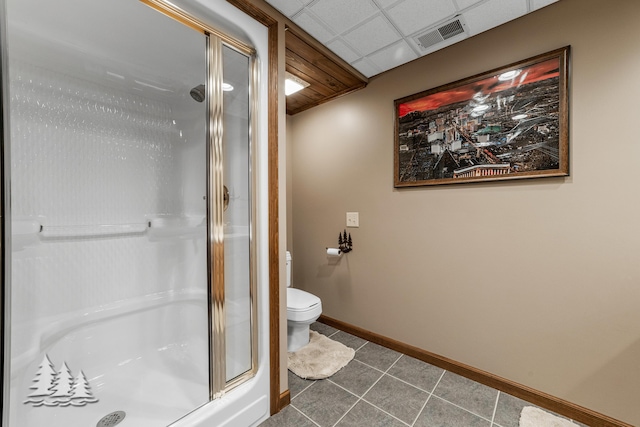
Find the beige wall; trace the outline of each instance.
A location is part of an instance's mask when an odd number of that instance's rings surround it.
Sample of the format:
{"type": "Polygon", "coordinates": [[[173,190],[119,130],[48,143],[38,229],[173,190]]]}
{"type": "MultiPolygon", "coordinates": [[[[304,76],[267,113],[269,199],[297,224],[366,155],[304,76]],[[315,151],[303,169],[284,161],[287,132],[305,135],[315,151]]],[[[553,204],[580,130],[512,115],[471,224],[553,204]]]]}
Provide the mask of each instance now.
{"type": "Polygon", "coordinates": [[[453,359],[640,426],[640,262],[640,145],[638,132],[640,92],[640,2],[636,0],[562,0],[556,4],[372,79],[366,89],[289,118],[292,177],[293,264],[295,285],[321,296],[324,314],[383,335],[453,359]],[[393,188],[393,100],[567,45],[572,45],[570,112],[571,177],[397,190],[393,188]],[[338,233],[344,229],[346,211],[360,211],[360,228],[350,229],[355,248],[335,265],[329,265],[323,249],[336,244],[338,233]]]}

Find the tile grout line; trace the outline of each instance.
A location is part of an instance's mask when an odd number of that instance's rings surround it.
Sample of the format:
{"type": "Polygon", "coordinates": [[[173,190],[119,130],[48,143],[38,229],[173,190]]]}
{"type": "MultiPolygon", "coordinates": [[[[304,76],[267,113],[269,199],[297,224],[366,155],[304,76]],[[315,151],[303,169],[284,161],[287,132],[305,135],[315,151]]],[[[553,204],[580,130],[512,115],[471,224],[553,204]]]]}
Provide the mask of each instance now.
{"type": "Polygon", "coordinates": [[[433,396],[438,399],[443,401],[444,402],[456,407],[466,412],[491,423],[491,420],[481,415],[475,413],[459,405],[449,401],[441,397],[434,394],[433,396]]]}
{"type": "MultiPolygon", "coordinates": [[[[336,331],[332,333],[330,333],[332,334],[327,336],[330,338],[335,335],[339,332],[341,331],[337,329],[336,330],[336,331]]],[[[319,333],[321,332],[315,331],[319,333]]]]}
{"type": "Polygon", "coordinates": [[[291,405],[295,410],[306,418],[310,421],[316,426],[321,427],[321,426],[312,419],[305,414],[300,410],[293,405],[291,405]]]}
{"type": "MultiPolygon", "coordinates": [[[[346,332],[345,332],[338,329],[334,332],[330,334],[332,335],[325,335],[329,338],[330,338],[337,334],[341,332],[347,335],[354,336],[346,332]]],[[[360,347],[356,348],[354,348],[354,351],[358,351],[359,350],[366,345],[366,344],[370,342],[368,341],[365,340],[365,341],[360,347]]],[[[322,332],[316,331],[314,331],[320,333],[322,332]]],[[[346,346],[346,344],[342,343],[342,344],[346,346]]],[[[341,341],[335,340],[336,341],[340,342],[341,341]]],[[[360,338],[358,337],[356,337],[356,338],[360,338]]],[[[349,347],[352,348],[354,347],[349,347]]]]}
{"type": "MultiPolygon", "coordinates": [[[[353,360],[367,367],[389,376],[401,382],[419,390],[428,394],[431,394],[433,391],[426,390],[418,386],[400,378],[389,373],[390,367],[387,371],[383,371],[373,366],[359,360],[355,359],[353,360]]],[[[440,381],[440,380],[446,371],[447,370],[443,370],[443,372],[440,377],[436,383],[436,386],[440,381]]],[[[411,356],[401,355],[404,356],[409,357],[411,356]]],[[[394,366],[397,361],[394,362],[394,366]]],[[[433,364],[429,366],[434,366],[433,364]]],[[[435,386],[434,388],[433,390],[435,390],[435,386]]]]}
{"type": "Polygon", "coordinates": [[[495,417],[497,410],[498,404],[500,397],[501,392],[499,390],[496,397],[496,399],[492,416],[491,421],[491,427],[493,427],[495,424],[495,417]]]}
{"type": "Polygon", "coordinates": [[[365,343],[361,345],[361,346],[354,350],[356,351],[356,352],[363,348],[363,347],[369,343],[369,341],[365,341],[365,343]]]}
{"type": "Polygon", "coordinates": [[[429,394],[425,402],[420,410],[411,424],[411,427],[413,427],[424,410],[426,406],[430,400],[437,387],[444,376],[446,372],[444,369],[438,380],[432,389],[431,392],[426,392],[429,394]]]}
{"type": "MultiPolygon", "coordinates": [[[[400,354],[390,366],[384,371],[369,364],[354,358],[355,361],[377,372],[381,373],[380,377],[364,392],[361,397],[327,378],[327,381],[352,395],[358,399],[355,402],[332,426],[335,427],[353,410],[356,405],[362,401],[379,411],[407,426],[413,427],[433,396],[434,397],[463,411],[488,422],[490,427],[501,427],[495,420],[501,391],[498,392],[490,419],[475,413],[465,408],[447,400],[435,394],[437,388],[447,371],[444,369],[438,380],[430,392],[388,373],[399,361],[405,355],[400,354]],[[371,391],[385,375],[423,392],[429,394],[426,400],[413,422],[410,424],[398,418],[365,399],[365,395],[371,391]]],[[[317,381],[315,381],[306,387],[294,397],[297,398],[317,381]]],[[[357,352],[371,342],[365,340],[365,342],[355,350],[357,352]]],[[[337,329],[329,335],[330,338],[343,331],[337,329]]],[[[305,415],[308,418],[316,425],[318,424],[305,415]]],[[[297,411],[302,413],[299,409],[294,407],[297,411]]]]}
{"type": "MultiPolygon", "coordinates": [[[[319,380],[314,380],[311,384],[307,385],[303,390],[296,394],[296,396],[291,398],[291,405],[295,410],[301,414],[307,419],[311,421],[315,426],[321,427],[321,426],[299,409],[295,407],[294,403],[293,401],[301,395],[319,380]]],[[[358,399],[345,413],[334,425],[340,422],[353,408],[360,400],[359,396],[356,395],[350,391],[339,385],[329,379],[325,379],[330,383],[344,390],[348,393],[354,396],[358,399]]],[[[330,338],[342,331],[337,328],[334,332],[329,335],[325,335],[330,338]]],[[[357,349],[362,348],[367,342],[366,342],[357,349]]],[[[314,331],[320,333],[322,332],[316,331],[314,331]]]]}
{"type": "MultiPolygon", "coordinates": [[[[433,396],[438,399],[443,401],[444,402],[452,405],[456,407],[477,417],[489,422],[490,424],[493,421],[479,414],[475,413],[470,410],[465,408],[442,397],[435,394],[435,387],[434,389],[433,396]]],[[[446,372],[451,372],[446,370],[443,374],[443,377],[446,372]]],[[[452,372],[451,373],[455,375],[458,375],[452,372]]],[[[496,407],[497,406],[494,406],[494,412],[496,407]]]]}
{"type": "Polygon", "coordinates": [[[392,414],[380,408],[371,402],[363,398],[360,400],[370,405],[376,409],[380,411],[394,419],[398,421],[404,425],[411,427],[408,423],[398,418],[392,414]]]}
{"type": "MultiPolygon", "coordinates": [[[[355,358],[355,356],[353,360],[354,360],[368,367],[384,374],[387,374],[395,378],[397,378],[390,374],[388,374],[388,372],[398,361],[402,356],[405,356],[403,354],[399,354],[401,355],[385,370],[384,371],[378,368],[360,360],[355,358]]],[[[368,342],[360,346],[358,350],[364,347],[368,342]]]]}
{"type": "Polygon", "coordinates": [[[314,380],[302,390],[295,395],[296,396],[291,397],[291,401],[292,401],[302,394],[305,391],[310,387],[318,381],[316,380],[314,380]]]}
{"type": "MultiPolygon", "coordinates": [[[[329,381],[333,384],[341,388],[354,395],[358,398],[356,402],[333,424],[333,427],[337,426],[337,424],[341,422],[360,401],[364,401],[372,406],[406,425],[408,425],[391,414],[387,413],[387,412],[368,401],[364,400],[364,397],[385,375],[398,361],[402,357],[402,353],[384,372],[376,368],[377,371],[382,372],[382,375],[361,395],[363,396],[358,396],[353,393],[330,380],[329,381]]],[[[366,341],[362,346],[360,346],[356,352],[365,346],[370,341],[366,341]]],[[[353,359],[365,365],[366,366],[370,366],[365,363],[361,362],[355,358],[353,359]]]]}
{"type": "Polygon", "coordinates": [[[362,399],[361,397],[354,393],[341,386],[340,384],[337,384],[330,380],[326,380],[328,381],[332,384],[340,388],[353,395],[357,398],[355,402],[346,411],[334,424],[333,422],[333,427],[337,426],[340,421],[342,421],[343,418],[347,416],[347,415],[362,399]]]}
{"type": "Polygon", "coordinates": [[[380,369],[368,364],[364,362],[354,358],[353,360],[367,367],[375,370],[383,374],[386,372],[380,369]]]}
{"type": "MultiPolygon", "coordinates": [[[[372,406],[382,412],[386,414],[400,422],[408,426],[410,426],[409,424],[390,413],[381,408],[365,399],[364,400],[364,396],[386,375],[394,378],[396,378],[388,373],[397,363],[404,355],[400,353],[400,355],[389,367],[386,371],[377,370],[380,372],[382,372],[382,374],[378,380],[365,392],[360,400],[361,400],[372,406]]],[[[369,365],[364,364],[368,367],[369,365]]]]}
{"type": "MultiPolygon", "coordinates": [[[[422,388],[404,380],[393,375],[387,373],[387,375],[403,383],[419,390],[428,394],[432,394],[432,391],[429,391],[422,388]]],[[[440,377],[441,379],[443,374],[444,376],[444,372],[443,372],[440,377]]],[[[439,383],[439,379],[438,382],[435,384],[439,383]]]]}
{"type": "Polygon", "coordinates": [[[411,422],[410,426],[413,427],[422,413],[426,407],[432,396],[432,394],[430,393],[427,398],[426,400],[418,412],[412,423],[411,422]]]}
{"type": "MultiPolygon", "coordinates": [[[[457,408],[469,414],[488,422],[488,427],[503,427],[496,421],[497,411],[501,396],[503,392],[496,390],[497,394],[491,416],[485,417],[463,407],[435,394],[438,387],[442,382],[447,370],[443,370],[436,382],[430,391],[390,374],[390,372],[400,361],[404,357],[410,357],[400,353],[385,371],[355,358],[353,360],[370,369],[380,374],[379,378],[359,396],[355,393],[329,379],[326,381],[345,391],[350,395],[356,397],[356,400],[336,422],[332,426],[337,427],[357,405],[361,402],[365,405],[369,405],[375,410],[379,411],[381,417],[383,414],[397,421],[403,426],[414,427],[429,403],[434,396],[440,401],[457,408]],[[426,400],[417,413],[413,421],[404,421],[369,401],[365,397],[380,381],[386,375],[393,379],[413,388],[427,394],[426,400]]],[[[308,391],[310,387],[318,381],[314,380],[292,398],[292,407],[306,419],[310,421],[314,427],[323,427],[308,416],[300,409],[296,407],[293,400],[298,398],[304,393],[308,391]]],[[[355,351],[361,350],[368,344],[376,344],[366,340],[355,351]]],[[[342,331],[336,330],[327,337],[332,337],[342,331]]],[[[570,418],[562,417],[573,422],[570,418]]]]}

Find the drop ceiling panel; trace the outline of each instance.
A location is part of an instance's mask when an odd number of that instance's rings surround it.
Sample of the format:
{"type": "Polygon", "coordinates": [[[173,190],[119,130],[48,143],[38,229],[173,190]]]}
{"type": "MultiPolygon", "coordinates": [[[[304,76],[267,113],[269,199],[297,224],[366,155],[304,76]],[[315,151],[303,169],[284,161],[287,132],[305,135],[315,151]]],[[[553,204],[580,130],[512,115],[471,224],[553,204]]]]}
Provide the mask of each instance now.
{"type": "Polygon", "coordinates": [[[360,55],[356,53],[353,49],[340,39],[337,39],[327,44],[327,47],[347,62],[350,63],[355,61],[359,59],[360,55]]]}
{"type": "Polygon", "coordinates": [[[553,3],[558,0],[531,0],[531,4],[532,10],[536,10],[543,7],[547,6],[553,3]]]}
{"type": "MultiPolygon", "coordinates": [[[[365,76],[370,77],[418,57],[426,55],[558,1],[554,0],[265,0],[296,23],[299,27],[365,76]],[[465,24],[465,32],[425,48],[417,43],[415,38],[437,30],[455,17],[465,24]]],[[[301,100],[306,95],[300,95],[301,100]]]]}
{"type": "Polygon", "coordinates": [[[524,15],[528,12],[527,7],[527,0],[490,0],[475,7],[464,13],[465,19],[471,34],[474,35],[495,27],[524,15]]]}
{"type": "Polygon", "coordinates": [[[385,9],[402,0],[375,0],[379,7],[385,9]]]}
{"type": "Polygon", "coordinates": [[[370,61],[381,69],[391,69],[417,58],[418,56],[408,44],[403,40],[400,41],[367,57],[370,61]]]}
{"type": "Polygon", "coordinates": [[[291,16],[302,10],[306,3],[299,0],[271,0],[270,4],[279,10],[284,14],[288,16],[291,16]]]}
{"type": "Polygon", "coordinates": [[[383,16],[379,15],[373,19],[361,25],[343,36],[344,40],[352,46],[356,51],[365,56],[373,52],[389,45],[401,39],[400,35],[390,23],[383,16]]]}
{"type": "Polygon", "coordinates": [[[377,67],[370,62],[367,58],[364,58],[359,60],[352,63],[351,65],[357,70],[361,73],[366,76],[370,76],[378,74],[383,70],[377,67]]]}
{"type": "Polygon", "coordinates": [[[377,8],[371,0],[319,0],[308,8],[329,27],[336,33],[340,34],[356,25],[377,12],[377,8]]]}
{"type": "Polygon", "coordinates": [[[406,0],[386,10],[388,15],[399,30],[406,36],[408,36],[418,31],[431,26],[447,18],[455,16],[456,8],[452,0],[406,0]]]}
{"type": "Polygon", "coordinates": [[[455,0],[458,6],[459,10],[462,10],[467,8],[482,1],[487,1],[485,0],[455,0]]]}
{"type": "Polygon", "coordinates": [[[317,40],[321,42],[321,43],[325,43],[333,38],[334,38],[334,34],[323,25],[319,22],[312,15],[305,11],[304,11],[294,16],[292,20],[317,40]]]}

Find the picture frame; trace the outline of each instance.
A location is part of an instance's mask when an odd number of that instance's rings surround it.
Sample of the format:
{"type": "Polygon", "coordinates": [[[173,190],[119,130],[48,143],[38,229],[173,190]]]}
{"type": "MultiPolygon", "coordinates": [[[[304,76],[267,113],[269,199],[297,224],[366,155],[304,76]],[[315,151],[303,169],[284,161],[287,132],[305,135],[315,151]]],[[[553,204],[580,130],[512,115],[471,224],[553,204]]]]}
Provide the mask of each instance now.
{"type": "Polygon", "coordinates": [[[570,45],[561,48],[476,75],[395,100],[394,184],[395,188],[547,177],[569,176],[569,111],[568,98],[570,45]]]}

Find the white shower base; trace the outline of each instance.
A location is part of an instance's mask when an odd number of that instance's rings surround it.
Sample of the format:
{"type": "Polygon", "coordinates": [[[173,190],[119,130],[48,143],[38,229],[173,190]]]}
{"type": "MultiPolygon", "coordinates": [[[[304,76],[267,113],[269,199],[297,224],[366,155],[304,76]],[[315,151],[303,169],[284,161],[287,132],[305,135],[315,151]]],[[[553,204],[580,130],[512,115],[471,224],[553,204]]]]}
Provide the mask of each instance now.
{"type": "MultiPolygon", "coordinates": [[[[39,338],[40,346],[14,359],[11,418],[11,426],[94,427],[102,417],[115,411],[125,411],[126,417],[118,426],[147,427],[166,426],[209,402],[207,303],[206,295],[201,291],[182,291],[156,294],[99,308],[89,313],[77,313],[56,319],[39,338]],[[64,361],[75,376],[82,370],[86,376],[94,396],[99,401],[81,406],[34,406],[26,400],[44,354],[48,355],[57,372],[64,361]]],[[[238,318],[230,320],[230,324],[245,321],[238,318]]]]}

